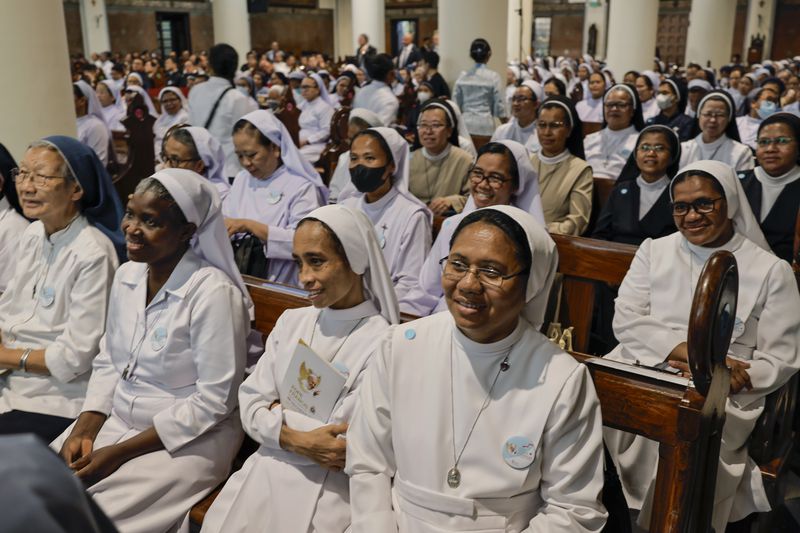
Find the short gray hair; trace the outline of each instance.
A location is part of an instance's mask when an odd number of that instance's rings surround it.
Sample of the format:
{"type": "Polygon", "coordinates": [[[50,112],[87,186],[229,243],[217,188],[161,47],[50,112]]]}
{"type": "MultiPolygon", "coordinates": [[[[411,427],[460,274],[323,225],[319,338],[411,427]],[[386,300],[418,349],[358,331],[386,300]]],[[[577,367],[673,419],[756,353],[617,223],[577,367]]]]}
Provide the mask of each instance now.
{"type": "Polygon", "coordinates": [[[61,161],[57,172],[68,181],[76,181],[76,177],[72,172],[70,166],[58,148],[51,143],[45,140],[40,140],[32,142],[28,147],[28,150],[36,148],[44,148],[58,155],[61,161]]]}

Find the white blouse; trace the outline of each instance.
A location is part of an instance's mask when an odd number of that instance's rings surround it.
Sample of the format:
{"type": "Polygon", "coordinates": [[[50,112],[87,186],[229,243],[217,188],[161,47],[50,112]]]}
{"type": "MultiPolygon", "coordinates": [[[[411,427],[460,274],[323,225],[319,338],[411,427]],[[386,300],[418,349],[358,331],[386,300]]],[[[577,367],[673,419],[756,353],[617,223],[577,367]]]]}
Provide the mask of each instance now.
{"type": "Polygon", "coordinates": [[[710,143],[703,142],[701,133],[693,139],[681,143],[681,155],[680,168],[699,160],[713,160],[725,163],[732,167],[737,171],[749,170],[754,167],[754,160],[752,152],[749,147],[732,139],[723,134],[720,138],[710,143]]]}
{"type": "Polygon", "coordinates": [[[585,137],[584,142],[586,160],[592,168],[593,176],[617,179],[633,150],[634,152],[638,133],[633,125],[621,130],[612,130],[607,127],[585,137]]]}
{"type": "Polygon", "coordinates": [[[0,294],[5,291],[14,273],[14,266],[18,260],[17,251],[17,245],[22,234],[29,224],[28,220],[21,215],[13,208],[4,196],[0,200],[0,294]]]}

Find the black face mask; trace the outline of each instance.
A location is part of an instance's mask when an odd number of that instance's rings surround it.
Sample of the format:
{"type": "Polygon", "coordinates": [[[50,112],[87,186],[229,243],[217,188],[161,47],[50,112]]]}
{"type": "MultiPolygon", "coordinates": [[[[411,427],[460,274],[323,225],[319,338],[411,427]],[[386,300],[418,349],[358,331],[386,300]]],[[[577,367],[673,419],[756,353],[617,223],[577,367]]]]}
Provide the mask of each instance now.
{"type": "Polygon", "coordinates": [[[383,183],[383,176],[387,166],[377,167],[367,167],[363,165],[357,165],[349,169],[351,180],[353,184],[359,192],[366,193],[372,192],[379,188],[383,183]]]}

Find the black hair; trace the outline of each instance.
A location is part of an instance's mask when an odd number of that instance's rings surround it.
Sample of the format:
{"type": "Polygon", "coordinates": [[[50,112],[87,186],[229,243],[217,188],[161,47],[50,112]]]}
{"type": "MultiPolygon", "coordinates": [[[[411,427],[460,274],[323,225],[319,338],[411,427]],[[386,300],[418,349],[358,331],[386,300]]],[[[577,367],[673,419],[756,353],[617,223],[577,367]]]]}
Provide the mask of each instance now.
{"type": "Polygon", "coordinates": [[[111,70],[114,71],[118,72],[124,75],[125,73],[125,68],[123,64],[117,62],[112,66],[111,70]]]}
{"type": "Polygon", "coordinates": [[[308,222],[315,222],[319,223],[332,242],[333,243],[333,247],[336,253],[349,269],[352,269],[342,242],[330,226],[321,220],[313,217],[305,217],[297,224],[296,229],[298,229],[304,224],[308,222]]]}
{"type": "Polygon", "coordinates": [[[495,226],[504,232],[512,242],[514,246],[515,257],[522,267],[522,271],[525,277],[529,275],[532,264],[532,254],[527,235],[519,223],[507,214],[495,209],[488,208],[474,211],[463,218],[456,228],[450,241],[450,249],[462,230],[473,223],[482,222],[495,226]]]}
{"type": "Polygon", "coordinates": [[[236,73],[238,66],[238,54],[232,46],[224,43],[220,43],[211,47],[209,55],[209,63],[213,71],[214,75],[228,80],[232,81],[236,73]]]}
{"type": "Polygon", "coordinates": [[[477,63],[485,63],[488,61],[491,50],[489,42],[482,38],[475,38],[470,45],[470,57],[477,63]]]}
{"type": "Polygon", "coordinates": [[[79,98],[86,98],[86,97],[78,86],[77,84],[73,83],[73,93],[74,97],[79,98]]]}
{"type": "Polygon", "coordinates": [[[763,128],[772,124],[785,124],[792,130],[795,142],[798,146],[797,164],[800,165],[800,118],[789,112],[777,112],[762,121],[758,129],[757,137],[760,135],[763,128]]]}
{"type": "Polygon", "coordinates": [[[558,95],[562,96],[566,96],[566,85],[559,79],[555,77],[552,77],[543,83],[543,88],[550,84],[555,85],[557,89],[558,95]]]}
{"type": "Polygon", "coordinates": [[[667,178],[671,179],[676,176],[680,168],[681,150],[681,143],[675,131],[664,125],[649,125],[640,132],[636,140],[635,148],[628,158],[624,166],[617,179],[617,183],[634,180],[638,177],[640,173],[636,159],[636,154],[642,138],[644,134],[655,133],[663,135],[667,140],[670,151],[670,160],[666,172],[667,178]]]}
{"type": "Polygon", "coordinates": [[[657,87],[654,87],[651,78],[648,76],[643,74],[639,74],[636,79],[638,81],[639,77],[643,79],[648,88],[652,90],[657,89],[657,87]]]}
{"type": "Polygon", "coordinates": [[[352,147],[355,142],[355,140],[361,136],[369,136],[377,140],[382,149],[387,156],[387,165],[395,163],[392,151],[388,144],[382,135],[373,129],[367,129],[357,133],[351,140],[350,146],[352,147]]]}
{"type": "Polygon", "coordinates": [[[282,82],[284,85],[288,85],[288,79],[286,75],[281,72],[277,71],[273,71],[273,75],[277,76],[282,82]]]}
{"type": "Polygon", "coordinates": [[[371,79],[383,82],[385,82],[388,76],[394,68],[393,61],[390,55],[383,53],[379,54],[367,55],[364,61],[367,73],[371,79]]]}
{"type": "Polygon", "coordinates": [[[233,129],[232,134],[242,131],[246,131],[250,133],[256,133],[261,146],[267,148],[273,145],[272,141],[265,135],[254,125],[246,119],[242,118],[235,123],[233,129]]]}
{"type": "Polygon", "coordinates": [[[0,173],[3,178],[2,189],[0,189],[0,198],[6,198],[15,211],[24,216],[18,197],[15,185],[12,180],[11,171],[15,168],[17,168],[17,164],[13,157],[4,145],[0,144],[0,173]]]}
{"type": "Polygon", "coordinates": [[[629,74],[633,74],[635,78],[637,78],[641,75],[638,71],[634,70],[629,70],[631,71],[627,71],[623,76],[623,79],[629,75],[629,74]]]}
{"type": "Polygon", "coordinates": [[[426,51],[423,56],[424,61],[433,69],[439,68],[438,67],[440,60],[439,54],[433,51],[426,51]]]}
{"type": "Polygon", "coordinates": [[[773,76],[765,79],[760,83],[760,87],[763,88],[768,84],[774,84],[778,85],[779,91],[779,98],[785,92],[786,88],[785,83],[779,78],[773,76]]]}
{"type": "MultiPolygon", "coordinates": [[[[605,99],[610,92],[620,90],[625,92],[630,96],[632,96],[632,103],[635,108],[631,119],[631,123],[635,128],[637,132],[642,130],[645,126],[644,122],[642,106],[637,90],[631,84],[623,83],[619,83],[612,86],[605,91],[603,98],[603,102],[605,105],[605,99]],[[627,87],[630,91],[620,88],[621,85],[627,87]]],[[[607,123],[605,119],[605,110],[604,113],[602,127],[607,128],[607,123]]]]}
{"type": "Polygon", "coordinates": [[[566,141],[566,147],[572,155],[580,159],[586,159],[583,140],[583,124],[571,99],[565,96],[558,95],[546,98],[540,107],[537,114],[537,118],[543,109],[559,109],[564,115],[565,120],[569,123],[570,129],[570,133],[566,141]],[[569,113],[565,112],[564,105],[569,109],[569,113]]]}
{"type": "Polygon", "coordinates": [[[503,144],[499,142],[489,142],[481,147],[478,151],[475,162],[472,166],[473,169],[482,155],[487,153],[492,154],[499,154],[507,157],[509,169],[512,179],[513,190],[518,190],[520,186],[520,181],[519,170],[516,158],[511,150],[503,144]]]}

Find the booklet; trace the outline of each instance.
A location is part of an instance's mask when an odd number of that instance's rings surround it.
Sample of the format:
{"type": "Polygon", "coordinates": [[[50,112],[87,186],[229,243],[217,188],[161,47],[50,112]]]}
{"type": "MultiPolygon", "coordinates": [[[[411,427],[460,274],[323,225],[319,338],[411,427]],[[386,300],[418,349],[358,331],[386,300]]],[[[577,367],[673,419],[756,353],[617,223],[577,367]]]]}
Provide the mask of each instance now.
{"type": "Polygon", "coordinates": [[[330,416],[334,406],[342,391],[346,382],[346,377],[332,365],[316,353],[301,339],[298,343],[279,388],[279,392],[283,408],[292,410],[326,423],[330,416]]]}

